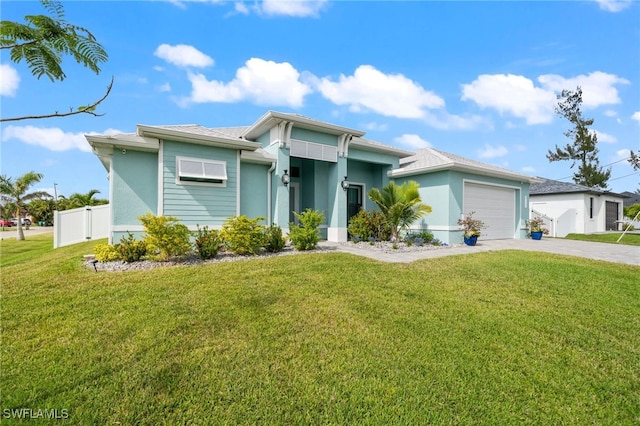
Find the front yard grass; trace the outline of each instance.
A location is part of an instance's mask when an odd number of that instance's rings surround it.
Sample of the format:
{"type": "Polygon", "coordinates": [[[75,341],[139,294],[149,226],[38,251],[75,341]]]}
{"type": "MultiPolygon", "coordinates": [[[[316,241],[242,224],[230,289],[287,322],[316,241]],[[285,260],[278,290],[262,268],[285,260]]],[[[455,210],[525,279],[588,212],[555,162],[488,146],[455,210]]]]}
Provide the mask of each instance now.
{"type": "Polygon", "coordinates": [[[19,408],[68,410],[67,424],[562,424],[638,424],[640,420],[640,268],[542,253],[515,251],[488,252],[420,261],[410,264],[388,264],[343,253],[320,253],[122,273],[95,272],[80,265],[82,255],[91,252],[95,242],[52,250],[51,236],[34,236],[23,242],[5,240],[0,243],[2,287],[2,354],[0,413],[19,408]]]}
{"type": "Polygon", "coordinates": [[[636,233],[626,233],[622,238],[619,243],[616,242],[621,237],[622,231],[617,233],[608,233],[586,234],[569,234],[564,238],[568,239],[585,241],[598,242],[640,246],[640,234],[636,233]]]}

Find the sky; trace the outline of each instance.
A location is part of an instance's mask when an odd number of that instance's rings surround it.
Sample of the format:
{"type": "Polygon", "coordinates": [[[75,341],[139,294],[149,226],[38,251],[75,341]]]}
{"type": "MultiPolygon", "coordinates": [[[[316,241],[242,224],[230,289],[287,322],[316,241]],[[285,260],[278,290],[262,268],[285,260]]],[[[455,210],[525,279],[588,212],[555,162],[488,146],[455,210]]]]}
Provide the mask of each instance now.
{"type": "MultiPolygon", "coordinates": [[[[431,147],[529,175],[570,182],[575,169],[567,161],[549,163],[546,152],[571,142],[564,134],[573,125],[553,111],[560,91],[583,89],[582,116],[595,119],[591,129],[597,133],[600,165],[611,169],[610,191],[619,192],[640,190],[640,174],[626,161],[630,150],[640,151],[640,2],[623,0],[549,1],[449,1],[242,1],[63,1],[66,22],[88,29],[109,54],[98,75],[66,56],[62,65],[67,78],[61,82],[35,78],[25,64],[12,62],[5,50],[0,51],[0,117],[5,118],[62,112],[100,100],[113,76],[112,92],[98,108],[99,118],[84,114],[61,118],[33,119],[0,123],[0,173],[14,178],[32,170],[45,175],[35,189],[66,196],[98,189],[100,198],[108,198],[108,175],[83,135],[135,132],[136,125],[199,124],[206,127],[249,126],[269,110],[294,113],[367,132],[365,138],[410,151],[431,147]]],[[[24,22],[25,15],[47,14],[39,1],[1,1],[1,20],[24,22]]]]}

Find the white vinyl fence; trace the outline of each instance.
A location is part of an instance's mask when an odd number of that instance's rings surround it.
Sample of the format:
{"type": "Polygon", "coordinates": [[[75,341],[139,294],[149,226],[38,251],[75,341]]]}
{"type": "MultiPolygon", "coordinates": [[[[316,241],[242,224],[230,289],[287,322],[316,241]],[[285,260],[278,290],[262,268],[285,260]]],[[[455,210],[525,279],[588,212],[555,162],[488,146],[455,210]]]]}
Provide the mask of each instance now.
{"type": "Polygon", "coordinates": [[[108,205],[90,206],[70,210],[60,211],[54,211],[54,249],[61,247],[79,243],[94,239],[107,238],[109,230],[109,221],[110,206],[108,205]]]}

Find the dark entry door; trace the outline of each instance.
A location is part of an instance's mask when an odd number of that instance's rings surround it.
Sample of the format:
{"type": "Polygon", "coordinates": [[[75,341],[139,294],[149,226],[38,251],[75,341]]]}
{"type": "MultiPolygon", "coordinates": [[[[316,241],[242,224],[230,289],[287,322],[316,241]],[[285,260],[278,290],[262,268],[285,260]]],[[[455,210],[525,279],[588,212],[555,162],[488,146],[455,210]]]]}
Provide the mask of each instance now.
{"type": "Polygon", "coordinates": [[[619,203],[608,201],[606,201],[606,230],[618,230],[618,225],[617,221],[619,220],[619,203]]]}
{"type": "Polygon", "coordinates": [[[347,191],[347,224],[349,224],[351,217],[355,216],[363,206],[363,185],[355,185],[351,184],[347,191]]]}

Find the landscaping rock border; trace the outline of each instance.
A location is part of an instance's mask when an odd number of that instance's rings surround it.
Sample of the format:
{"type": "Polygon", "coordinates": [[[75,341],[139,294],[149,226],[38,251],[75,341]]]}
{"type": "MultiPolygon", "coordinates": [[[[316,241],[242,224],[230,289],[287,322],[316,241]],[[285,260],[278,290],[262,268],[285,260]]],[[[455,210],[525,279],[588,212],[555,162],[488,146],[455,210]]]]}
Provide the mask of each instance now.
{"type": "Polygon", "coordinates": [[[415,252],[431,250],[446,249],[453,247],[448,245],[413,245],[409,246],[403,242],[394,244],[390,242],[377,242],[373,243],[365,242],[354,243],[354,242],[333,243],[321,242],[314,250],[304,251],[298,251],[288,244],[281,252],[276,253],[264,252],[254,256],[242,256],[227,252],[221,252],[214,259],[202,260],[196,255],[191,255],[184,258],[161,261],[144,260],[137,262],[125,262],[121,261],[111,262],[97,262],[93,255],[85,255],[83,262],[86,267],[97,271],[116,272],[150,270],[158,268],[209,264],[214,263],[264,258],[280,256],[340,251],[341,246],[364,251],[374,251],[384,253],[392,253],[415,252]]]}

